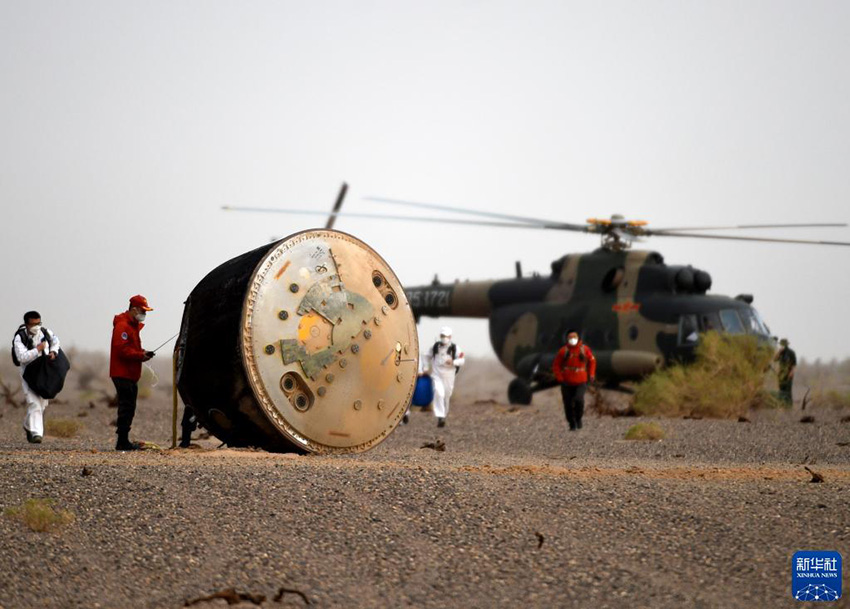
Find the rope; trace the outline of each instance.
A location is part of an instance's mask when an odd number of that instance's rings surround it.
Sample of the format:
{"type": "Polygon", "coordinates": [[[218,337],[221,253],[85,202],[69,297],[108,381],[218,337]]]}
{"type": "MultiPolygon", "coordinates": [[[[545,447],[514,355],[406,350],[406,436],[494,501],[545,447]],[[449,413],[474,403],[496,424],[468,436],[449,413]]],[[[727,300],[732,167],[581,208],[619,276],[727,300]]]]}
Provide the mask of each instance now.
{"type": "Polygon", "coordinates": [[[173,400],[172,425],[172,449],[176,448],[177,444],[177,423],[178,403],[177,380],[177,354],[176,349],[173,354],[172,361],[173,382],[172,385],[173,400]]]}
{"type": "Polygon", "coordinates": [[[163,343],[160,345],[155,349],[152,351],[155,353],[160,349],[170,342],[172,340],[178,336],[179,336],[179,331],[178,333],[174,335],[168,339],[163,343]]]}

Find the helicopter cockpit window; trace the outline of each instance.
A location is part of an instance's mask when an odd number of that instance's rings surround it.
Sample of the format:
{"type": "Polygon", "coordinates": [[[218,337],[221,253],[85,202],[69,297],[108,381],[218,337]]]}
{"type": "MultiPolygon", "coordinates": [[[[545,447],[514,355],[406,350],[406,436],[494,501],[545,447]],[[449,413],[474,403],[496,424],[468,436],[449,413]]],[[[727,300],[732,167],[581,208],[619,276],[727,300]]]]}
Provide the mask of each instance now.
{"type": "Polygon", "coordinates": [[[771,333],[769,328],[759,313],[755,308],[752,308],[751,311],[758,324],[762,330],[763,334],[766,336],[770,336],[771,333]]]}
{"type": "Polygon", "coordinates": [[[741,317],[747,332],[751,334],[762,335],[767,335],[769,334],[762,322],[755,309],[740,309],[738,312],[741,317]]]}
{"type": "Polygon", "coordinates": [[[681,315],[679,322],[679,345],[686,346],[696,345],[699,339],[699,330],[696,315],[690,314],[688,315],[681,315]]]}
{"type": "Polygon", "coordinates": [[[727,309],[719,311],[724,330],[731,334],[741,334],[745,333],[744,325],[742,323],[737,313],[734,309],[727,309]]]}

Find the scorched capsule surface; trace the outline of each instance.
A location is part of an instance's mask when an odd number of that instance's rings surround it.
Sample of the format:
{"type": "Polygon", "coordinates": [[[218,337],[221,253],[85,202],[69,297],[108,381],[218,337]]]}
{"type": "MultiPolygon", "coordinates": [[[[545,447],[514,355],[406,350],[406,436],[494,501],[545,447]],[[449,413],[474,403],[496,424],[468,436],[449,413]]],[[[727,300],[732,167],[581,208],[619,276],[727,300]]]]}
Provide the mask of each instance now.
{"type": "Polygon", "coordinates": [[[178,391],[205,427],[231,446],[255,446],[274,451],[359,452],[377,445],[398,425],[411,399],[418,369],[418,342],[414,317],[399,281],[386,262],[365,243],[345,233],[329,230],[314,230],[298,233],[224,263],[200,281],[187,300],[176,350],[178,391]]]}

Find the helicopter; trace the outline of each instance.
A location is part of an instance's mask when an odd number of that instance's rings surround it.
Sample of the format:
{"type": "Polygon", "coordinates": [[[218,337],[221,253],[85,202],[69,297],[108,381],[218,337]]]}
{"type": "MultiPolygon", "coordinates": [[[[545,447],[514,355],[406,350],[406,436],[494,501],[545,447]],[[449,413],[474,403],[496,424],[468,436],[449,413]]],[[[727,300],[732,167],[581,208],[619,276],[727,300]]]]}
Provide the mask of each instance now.
{"type": "MultiPolygon", "coordinates": [[[[734,297],[708,294],[713,280],[708,272],[689,265],[668,265],[658,251],[631,249],[634,242],[650,237],[674,237],[840,246],[850,246],[850,242],[703,234],[697,231],[781,228],[847,227],[844,223],[766,224],[651,229],[645,221],[631,220],[616,214],[607,219],[591,218],[580,224],[379,197],[365,197],[374,202],[469,215],[474,219],[342,212],[339,198],[328,223],[341,216],[482,226],[571,231],[600,235],[600,247],[591,252],[568,254],[552,261],[550,274],[525,276],[518,261],[514,277],[498,280],[440,283],[436,276],[431,284],[404,288],[417,322],[422,317],[487,318],[491,345],[501,364],[515,376],[508,386],[509,403],[529,405],[535,393],[557,385],[550,369],[568,331],[576,328],[597,358],[597,380],[607,389],[630,391],[623,383],[636,381],[673,362],[692,362],[701,333],[714,330],[732,334],[748,334],[769,345],[775,340],[753,303],[753,295],[741,294],[734,297]]],[[[317,215],[317,210],[242,208],[228,209],[317,215]]]]}

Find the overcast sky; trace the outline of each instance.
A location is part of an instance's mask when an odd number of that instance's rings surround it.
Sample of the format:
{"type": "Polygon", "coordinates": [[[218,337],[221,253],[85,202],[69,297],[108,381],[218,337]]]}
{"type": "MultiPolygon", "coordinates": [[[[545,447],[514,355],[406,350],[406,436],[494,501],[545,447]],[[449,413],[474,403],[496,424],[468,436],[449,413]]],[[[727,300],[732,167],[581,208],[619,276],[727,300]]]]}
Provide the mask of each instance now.
{"type": "MultiPolygon", "coordinates": [[[[576,222],[617,213],[650,221],[650,226],[850,221],[850,2],[792,2],[617,2],[368,2],[40,2],[0,1],[0,179],[2,282],[0,318],[10,340],[24,310],[36,308],[67,345],[108,350],[113,315],[125,309],[130,295],[143,293],[155,308],[142,337],[150,349],[177,332],[184,298],[209,269],[270,239],[324,223],[322,219],[222,212],[222,204],[330,209],[341,181],[351,183],[346,209],[364,212],[394,211],[360,198],[379,195],[576,222]]],[[[733,243],[657,238],[643,246],[662,252],[667,262],[707,269],[714,278],[713,294],[749,293],[775,334],[788,336],[801,357],[849,357],[850,248],[733,243]]],[[[530,230],[484,229],[340,219],[336,228],[359,236],[385,257],[406,285],[426,284],[437,272],[442,280],[510,277],[517,258],[527,271],[547,272],[552,259],[597,247],[597,237],[530,230]]],[[[491,354],[486,321],[453,321],[457,343],[475,355],[491,354]]],[[[759,232],[766,236],[850,240],[850,229],[759,232]]],[[[431,342],[442,321],[426,320],[420,329],[422,342],[431,342]]]]}

